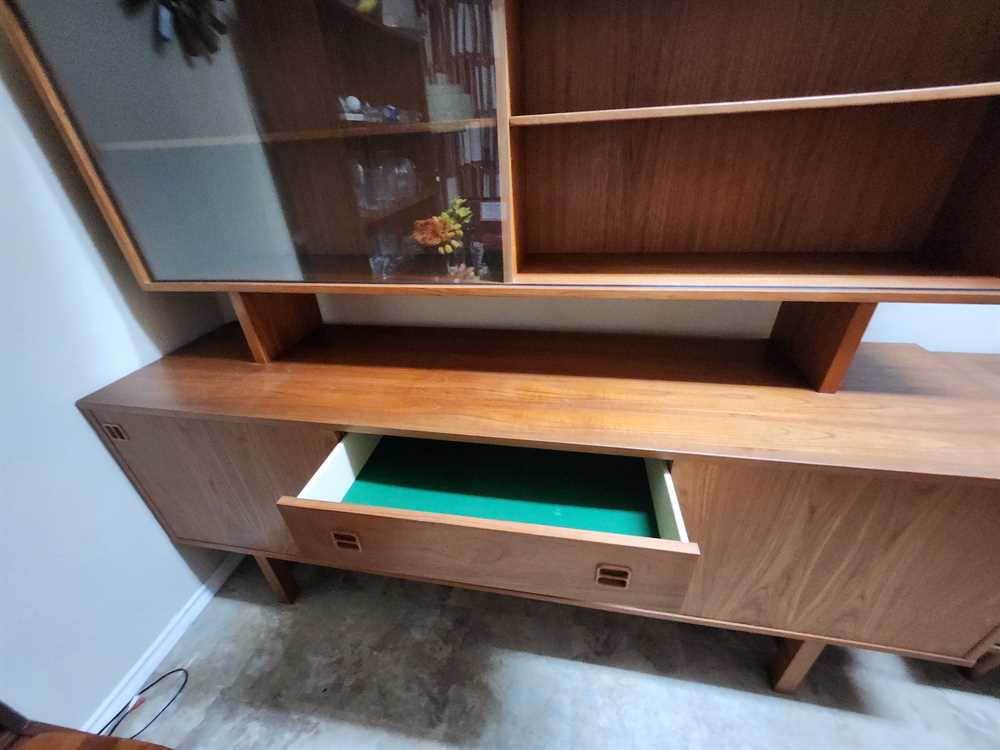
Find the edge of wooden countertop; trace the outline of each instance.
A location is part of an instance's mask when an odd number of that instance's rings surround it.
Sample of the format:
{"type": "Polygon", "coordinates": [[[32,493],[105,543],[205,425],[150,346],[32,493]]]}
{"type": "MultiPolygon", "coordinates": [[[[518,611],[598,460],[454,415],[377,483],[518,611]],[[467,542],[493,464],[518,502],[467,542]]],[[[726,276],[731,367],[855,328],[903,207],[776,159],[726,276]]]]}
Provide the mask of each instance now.
{"type": "Polygon", "coordinates": [[[158,415],[326,424],[338,430],[666,458],[699,457],[1000,482],[1000,355],[933,353],[913,344],[863,344],[842,391],[823,395],[808,389],[789,365],[770,360],[765,341],[708,340],[663,336],[327,325],[284,359],[268,365],[253,364],[237,326],[231,323],[77,401],[80,409],[113,408],[158,415]],[[638,352],[632,365],[648,376],[668,365],[655,361],[657,351],[674,352],[679,343],[696,351],[698,356],[726,369],[713,382],[703,382],[681,362],[682,377],[660,380],[609,373],[616,348],[638,352]],[[706,439],[694,431],[694,439],[591,424],[588,420],[609,418],[601,411],[621,405],[648,426],[705,422],[717,430],[706,439]],[[395,412],[387,407],[357,405],[368,400],[364,377],[414,378],[414,396],[395,412]],[[494,404],[434,415],[421,408],[431,398],[444,408],[454,381],[473,382],[481,398],[507,399],[507,413],[490,414],[494,404]],[[523,420],[532,403],[544,401],[552,423],[523,420]],[[852,436],[877,447],[881,440],[894,454],[865,449],[837,449],[837,443],[849,445],[852,436]],[[794,430],[816,433],[829,442],[816,448],[795,439],[794,430]],[[545,358],[548,346],[565,360],[566,372],[545,358]],[[743,438],[773,428],[776,437],[753,443],[743,438]],[[326,391],[315,399],[296,391],[296,385],[326,391]],[[398,353],[378,348],[388,338],[402,343],[398,353]],[[523,410],[507,421],[512,403],[523,410]],[[328,381],[323,366],[338,366],[328,381]],[[437,393],[434,377],[441,378],[442,393],[437,393]],[[643,406],[661,409],[653,417],[643,406]]]}

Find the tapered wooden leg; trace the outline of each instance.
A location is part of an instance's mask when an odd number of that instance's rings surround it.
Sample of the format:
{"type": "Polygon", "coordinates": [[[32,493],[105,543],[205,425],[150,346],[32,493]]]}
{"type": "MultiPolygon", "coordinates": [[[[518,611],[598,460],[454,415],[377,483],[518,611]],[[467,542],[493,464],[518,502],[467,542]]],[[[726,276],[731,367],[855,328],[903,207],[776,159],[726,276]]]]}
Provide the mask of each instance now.
{"type": "Polygon", "coordinates": [[[262,573],[272,590],[276,598],[281,602],[291,604],[295,599],[298,592],[296,583],[292,574],[292,563],[282,560],[256,555],[254,557],[262,573]]]}
{"type": "Polygon", "coordinates": [[[769,671],[773,689],[778,692],[785,693],[794,692],[799,686],[811,667],[825,647],[826,643],[822,641],[808,640],[782,639],[778,652],[771,663],[769,671]]]}
{"type": "Polygon", "coordinates": [[[974,666],[965,670],[965,674],[971,679],[976,680],[980,679],[989,673],[1000,668],[1000,645],[994,650],[992,650],[983,655],[974,666]]]}

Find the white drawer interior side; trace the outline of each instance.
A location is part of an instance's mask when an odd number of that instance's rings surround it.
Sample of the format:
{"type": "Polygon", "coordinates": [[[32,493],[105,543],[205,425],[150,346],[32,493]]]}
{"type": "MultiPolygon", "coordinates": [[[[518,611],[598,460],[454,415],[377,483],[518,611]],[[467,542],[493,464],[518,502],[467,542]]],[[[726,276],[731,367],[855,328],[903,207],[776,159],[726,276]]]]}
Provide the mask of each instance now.
{"type": "Polygon", "coordinates": [[[676,529],[676,540],[687,544],[689,541],[680,505],[668,463],[658,459],[646,458],[645,464],[651,495],[660,536],[664,538],[673,538],[672,529],[676,529]]]}
{"type": "MultiPolygon", "coordinates": [[[[302,499],[334,503],[342,502],[373,453],[382,436],[348,432],[331,452],[298,495],[302,499]]],[[[668,463],[657,459],[645,459],[645,466],[659,534],[662,538],[673,539],[685,543],[689,542],[680,506],[668,463]]]]}
{"type": "Polygon", "coordinates": [[[382,436],[354,433],[347,433],[324,461],[299,494],[298,498],[337,503],[342,501],[369,459],[382,436]]]}

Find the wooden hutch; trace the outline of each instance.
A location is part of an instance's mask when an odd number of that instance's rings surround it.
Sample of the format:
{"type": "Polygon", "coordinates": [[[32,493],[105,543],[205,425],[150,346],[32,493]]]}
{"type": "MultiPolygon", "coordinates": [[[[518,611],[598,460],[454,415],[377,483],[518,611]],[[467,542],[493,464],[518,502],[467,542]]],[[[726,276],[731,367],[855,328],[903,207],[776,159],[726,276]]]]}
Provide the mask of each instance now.
{"type": "Polygon", "coordinates": [[[793,690],[826,643],[845,644],[967,666],[995,661],[1000,615],[1000,364],[986,356],[932,354],[914,345],[858,345],[878,302],[1000,303],[1000,5],[992,0],[776,0],[758,3],[723,0],[415,0],[369,3],[334,0],[238,0],[222,5],[229,29],[214,51],[187,61],[170,33],[150,34],[152,4],[127,14],[116,3],[0,0],[0,18],[140,284],[149,291],[227,292],[240,320],[79,401],[79,408],[176,542],[253,554],[279,597],[294,598],[289,561],[315,563],[782,637],[772,676],[777,690],[793,690]],[[779,301],[781,306],[769,339],[747,341],[622,335],[325,326],[316,294],[343,294],[779,301]],[[462,231],[421,242],[420,221],[462,231]]]}

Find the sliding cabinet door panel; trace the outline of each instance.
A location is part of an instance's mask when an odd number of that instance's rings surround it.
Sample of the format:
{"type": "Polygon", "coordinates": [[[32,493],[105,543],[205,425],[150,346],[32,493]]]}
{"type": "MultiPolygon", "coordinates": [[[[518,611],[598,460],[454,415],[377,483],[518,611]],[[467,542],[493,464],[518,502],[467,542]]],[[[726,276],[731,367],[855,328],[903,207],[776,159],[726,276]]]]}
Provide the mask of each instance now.
{"type": "Polygon", "coordinates": [[[153,281],[481,282],[502,280],[501,237],[491,0],[433,0],[377,4],[366,10],[341,0],[238,0],[210,4],[227,29],[210,55],[200,40],[196,55],[185,43],[191,36],[174,19],[172,39],[153,31],[156,11],[170,3],[126,3],[115,0],[15,0],[15,5],[138,248],[153,281]]]}
{"type": "Polygon", "coordinates": [[[168,417],[103,410],[94,414],[95,422],[132,475],[137,487],[170,533],[176,539],[290,554],[298,551],[275,505],[279,496],[298,493],[338,441],[338,433],[324,426],[294,423],[280,424],[168,417]]]}
{"type": "Polygon", "coordinates": [[[953,656],[962,658],[995,627],[1000,615],[1000,491],[988,483],[909,478],[877,473],[685,458],[674,462],[672,471],[690,535],[700,543],[701,554],[683,610],[685,614],[953,656]]]}

